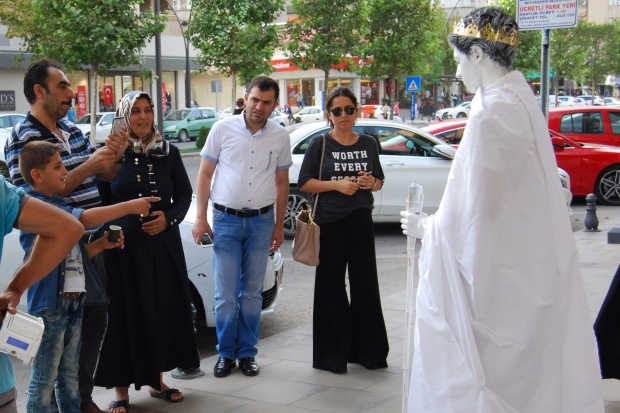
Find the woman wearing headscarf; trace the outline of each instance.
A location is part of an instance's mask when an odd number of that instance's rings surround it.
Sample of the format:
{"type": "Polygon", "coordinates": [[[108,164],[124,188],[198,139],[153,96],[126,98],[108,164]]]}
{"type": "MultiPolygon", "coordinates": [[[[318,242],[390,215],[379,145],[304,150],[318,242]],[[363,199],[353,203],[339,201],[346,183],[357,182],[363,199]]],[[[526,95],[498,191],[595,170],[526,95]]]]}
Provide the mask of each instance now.
{"type": "Polygon", "coordinates": [[[194,335],[187,270],[178,226],[182,221],[191,204],[192,188],[178,150],[163,139],[154,124],[153,101],[147,93],[133,90],[121,99],[118,115],[124,117],[129,146],[122,160],[123,167],[109,187],[108,202],[114,204],[139,197],[158,196],[162,201],[153,203],[150,216],[130,216],[122,218],[112,223],[122,227],[127,241],[124,249],[104,256],[108,275],[107,290],[110,302],[108,309],[109,322],[95,378],[95,385],[116,389],[116,400],[110,404],[110,413],[125,413],[128,407],[128,388],[132,383],[138,391],[142,385],[150,385],[149,394],[170,402],[181,402],[184,396],[178,391],[163,384],[161,372],[171,370],[176,367],[191,368],[199,365],[199,357],[194,335]]]}

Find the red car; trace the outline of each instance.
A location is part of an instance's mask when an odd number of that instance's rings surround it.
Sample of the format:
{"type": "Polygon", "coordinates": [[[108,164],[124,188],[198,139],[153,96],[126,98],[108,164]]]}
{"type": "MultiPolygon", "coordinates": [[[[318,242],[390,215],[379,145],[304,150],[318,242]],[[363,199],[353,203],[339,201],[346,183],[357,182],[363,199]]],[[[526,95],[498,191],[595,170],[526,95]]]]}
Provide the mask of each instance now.
{"type": "Polygon", "coordinates": [[[571,139],[583,143],[592,143],[616,146],[620,146],[620,105],[610,105],[608,106],[583,106],[551,108],[549,111],[549,128],[554,131],[558,132],[571,139]]]}
{"type": "MultiPolygon", "coordinates": [[[[570,190],[574,196],[584,196],[590,193],[594,192],[600,203],[607,205],[620,205],[620,147],[591,144],[578,143],[567,137],[550,129],[550,136],[553,146],[558,166],[566,171],[570,178],[570,190]]],[[[468,119],[436,123],[421,129],[434,135],[448,144],[454,146],[460,144],[468,119]]]]}

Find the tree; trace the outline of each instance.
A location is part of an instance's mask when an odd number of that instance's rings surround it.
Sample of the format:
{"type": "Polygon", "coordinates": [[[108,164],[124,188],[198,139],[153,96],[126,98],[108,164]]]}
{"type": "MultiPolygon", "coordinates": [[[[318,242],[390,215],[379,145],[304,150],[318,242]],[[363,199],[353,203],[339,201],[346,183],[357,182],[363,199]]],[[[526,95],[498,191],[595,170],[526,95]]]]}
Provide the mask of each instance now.
{"type": "Polygon", "coordinates": [[[69,70],[75,70],[90,65],[90,76],[91,140],[95,145],[96,139],[97,76],[106,69],[141,64],[140,55],[148,40],[164,30],[167,19],[164,15],[156,16],[151,12],[139,13],[137,9],[142,0],[110,0],[102,1],[80,0],[18,0],[13,3],[3,1],[0,7],[0,21],[8,27],[7,36],[19,36],[24,40],[25,51],[60,61],[69,70]]]}
{"type": "MultiPolygon", "coordinates": [[[[429,74],[436,71],[435,69],[440,66],[444,55],[441,44],[447,42],[445,38],[440,39],[445,20],[445,14],[436,2],[431,2],[427,0],[370,0],[368,6],[368,27],[365,33],[366,40],[363,44],[363,57],[369,62],[361,67],[360,72],[364,75],[374,78],[382,79],[391,78],[397,83],[398,78],[405,75],[420,74],[429,74]]],[[[398,90],[396,83],[393,89],[398,90]]]]}
{"type": "Polygon", "coordinates": [[[232,107],[235,106],[236,97],[237,75],[241,84],[245,84],[258,75],[272,73],[271,59],[278,44],[278,27],[270,23],[275,21],[284,6],[284,0],[263,0],[259,1],[243,0],[194,0],[192,3],[191,42],[199,51],[196,60],[207,68],[214,67],[226,75],[232,77],[232,107]]]}
{"type": "Polygon", "coordinates": [[[330,70],[336,66],[343,70],[351,70],[358,64],[350,57],[358,56],[361,51],[362,37],[367,21],[365,11],[365,2],[361,0],[351,0],[347,2],[336,3],[332,0],[292,0],[291,6],[298,17],[288,21],[282,33],[282,37],[286,57],[303,70],[317,69],[324,72],[324,91],[327,87],[330,70]]]}

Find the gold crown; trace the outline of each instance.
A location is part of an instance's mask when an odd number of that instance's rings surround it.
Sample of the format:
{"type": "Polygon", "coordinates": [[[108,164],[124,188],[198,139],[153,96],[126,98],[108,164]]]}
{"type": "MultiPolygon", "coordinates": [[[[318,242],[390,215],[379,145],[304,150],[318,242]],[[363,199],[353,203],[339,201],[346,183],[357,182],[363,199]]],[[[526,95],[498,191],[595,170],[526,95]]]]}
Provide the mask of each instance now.
{"type": "Polygon", "coordinates": [[[519,38],[518,31],[514,30],[509,35],[506,28],[502,27],[498,32],[494,31],[490,23],[480,30],[475,22],[473,20],[466,28],[462,19],[461,21],[455,24],[453,34],[456,35],[483,39],[503,43],[512,46],[517,46],[519,38]]]}

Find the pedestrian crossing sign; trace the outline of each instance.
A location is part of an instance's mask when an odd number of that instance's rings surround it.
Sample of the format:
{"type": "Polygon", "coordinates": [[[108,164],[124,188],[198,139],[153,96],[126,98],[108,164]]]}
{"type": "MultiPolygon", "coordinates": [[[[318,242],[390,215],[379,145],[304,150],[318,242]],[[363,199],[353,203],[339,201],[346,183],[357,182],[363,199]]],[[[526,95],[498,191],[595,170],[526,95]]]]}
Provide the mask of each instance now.
{"type": "Polygon", "coordinates": [[[422,90],[421,85],[421,77],[419,76],[410,76],[406,78],[406,87],[407,85],[406,91],[409,92],[419,92],[422,90]]]}

